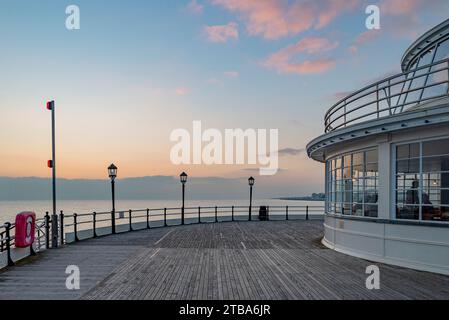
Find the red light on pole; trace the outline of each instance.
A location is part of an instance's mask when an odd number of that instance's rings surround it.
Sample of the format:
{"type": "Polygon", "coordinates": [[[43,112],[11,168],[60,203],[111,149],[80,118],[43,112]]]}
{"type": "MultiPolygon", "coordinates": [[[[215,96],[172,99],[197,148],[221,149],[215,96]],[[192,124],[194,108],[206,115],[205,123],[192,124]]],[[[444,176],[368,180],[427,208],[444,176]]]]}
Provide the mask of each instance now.
{"type": "Polygon", "coordinates": [[[48,101],[46,104],[47,111],[48,110],[53,110],[53,107],[54,101],[48,101]]]}
{"type": "Polygon", "coordinates": [[[53,161],[52,160],[48,160],[47,163],[48,168],[53,168],[53,161]]]}

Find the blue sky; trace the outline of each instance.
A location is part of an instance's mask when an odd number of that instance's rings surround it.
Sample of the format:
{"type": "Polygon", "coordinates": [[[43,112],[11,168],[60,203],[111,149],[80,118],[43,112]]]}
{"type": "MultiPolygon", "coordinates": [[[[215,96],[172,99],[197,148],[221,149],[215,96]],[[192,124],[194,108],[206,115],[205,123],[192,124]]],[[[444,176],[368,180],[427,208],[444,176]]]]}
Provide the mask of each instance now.
{"type": "MultiPolygon", "coordinates": [[[[324,112],[336,101],[338,93],[354,90],[383,75],[400,71],[400,57],[417,36],[447,17],[447,1],[393,0],[372,1],[338,0],[294,1],[211,0],[147,1],[41,1],[1,0],[0,5],[0,37],[2,41],[0,91],[0,176],[48,176],[49,172],[44,165],[50,150],[49,114],[42,109],[46,100],[55,98],[58,109],[58,153],[60,161],[59,175],[68,178],[103,178],[105,165],[113,161],[119,164],[122,176],[175,175],[184,169],[196,176],[214,176],[239,178],[247,174],[244,166],[174,166],[169,159],[169,133],[176,128],[191,128],[193,120],[201,120],[206,127],[220,128],[279,128],[281,148],[303,149],[309,140],[322,133],[324,112]],[[381,9],[381,30],[369,32],[365,26],[367,4],[377,4],[381,9]],[[76,4],[81,12],[81,29],[70,31],[65,28],[66,6],[76,4]],[[319,71],[307,66],[321,60],[330,61],[330,65],[319,71]],[[308,40],[321,45],[312,53],[304,48],[308,40]]],[[[274,186],[286,181],[294,188],[300,181],[311,185],[310,191],[320,191],[324,169],[301,152],[280,158],[282,171],[266,181],[274,186]]]]}

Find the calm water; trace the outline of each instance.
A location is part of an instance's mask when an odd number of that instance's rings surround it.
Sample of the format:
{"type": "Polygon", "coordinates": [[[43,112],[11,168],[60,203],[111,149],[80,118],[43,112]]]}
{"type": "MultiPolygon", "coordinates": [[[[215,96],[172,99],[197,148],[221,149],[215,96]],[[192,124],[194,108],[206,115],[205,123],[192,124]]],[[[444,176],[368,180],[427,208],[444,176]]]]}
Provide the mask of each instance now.
{"type": "MultiPolygon", "coordinates": [[[[9,221],[13,222],[17,213],[28,211],[35,212],[38,218],[44,216],[46,211],[51,211],[52,206],[51,201],[0,201],[0,224],[9,221]]],[[[99,212],[111,210],[111,202],[106,200],[62,200],[57,203],[58,210],[62,210],[66,213],[87,213],[95,211],[99,212]]],[[[116,205],[118,211],[132,209],[144,209],[148,208],[153,209],[168,207],[166,208],[176,208],[181,206],[180,200],[117,200],[116,205]]],[[[312,201],[294,201],[267,199],[255,199],[253,205],[256,207],[261,205],[274,206],[324,206],[324,202],[312,201]]],[[[209,206],[248,206],[248,200],[191,200],[186,202],[186,207],[209,206]]]]}

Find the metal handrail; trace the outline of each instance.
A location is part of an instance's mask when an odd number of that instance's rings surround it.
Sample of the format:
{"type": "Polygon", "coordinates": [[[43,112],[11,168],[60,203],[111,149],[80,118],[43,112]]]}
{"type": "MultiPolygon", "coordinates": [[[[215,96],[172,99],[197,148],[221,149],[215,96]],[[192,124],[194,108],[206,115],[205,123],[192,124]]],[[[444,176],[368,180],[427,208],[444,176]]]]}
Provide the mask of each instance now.
{"type": "Polygon", "coordinates": [[[325,125],[325,132],[329,132],[355,124],[364,122],[368,120],[372,120],[373,116],[378,119],[406,111],[406,107],[410,107],[418,105],[428,101],[438,99],[449,96],[449,59],[444,59],[424,66],[388,77],[367,86],[350,94],[335,104],[327,111],[324,119],[325,125]],[[444,93],[432,94],[425,97],[424,92],[429,93],[429,89],[438,87],[445,89],[444,93]],[[430,81],[432,76],[441,72],[447,72],[444,80],[438,80],[430,81]],[[414,94],[418,94],[417,98],[413,100],[409,100],[414,94]],[[416,85],[423,79],[423,85],[416,85]],[[383,107],[381,104],[387,104],[383,107]],[[357,112],[363,114],[355,114],[357,112]]]}
{"type": "MultiPolygon", "coordinates": [[[[166,226],[168,221],[166,220],[175,220],[181,216],[182,212],[182,207],[174,208],[164,208],[121,210],[116,210],[116,212],[122,212],[127,214],[120,218],[115,217],[117,221],[125,221],[124,225],[128,224],[131,232],[132,230],[132,225],[136,223],[136,220],[147,218],[163,217],[165,219],[153,220],[151,222],[164,221],[164,226],[166,226]],[[175,217],[175,219],[167,219],[175,217]]],[[[221,217],[227,214],[229,215],[242,214],[240,213],[248,214],[249,206],[200,206],[198,207],[184,207],[184,215],[191,217],[198,217],[198,222],[201,222],[201,216],[202,214],[204,219],[206,214],[208,218],[213,218],[214,213],[216,217],[221,217]]],[[[293,214],[301,213],[308,218],[308,213],[322,212],[325,208],[322,206],[313,206],[300,205],[296,206],[278,206],[266,207],[273,213],[281,213],[289,211],[293,214]]],[[[82,214],[65,215],[65,218],[70,217],[74,219],[73,223],[68,223],[63,226],[68,227],[74,227],[91,224],[94,221],[89,219],[87,220],[79,221],[73,218],[86,217],[93,217],[99,214],[97,213],[86,213],[82,214]]],[[[96,223],[103,222],[112,222],[109,218],[95,220],[96,223]]],[[[148,224],[146,228],[151,228],[148,224]]],[[[76,232],[81,231],[77,228],[76,232]]],[[[98,230],[93,229],[94,233],[98,230]]],[[[102,214],[111,214],[106,212],[102,214]]]]}

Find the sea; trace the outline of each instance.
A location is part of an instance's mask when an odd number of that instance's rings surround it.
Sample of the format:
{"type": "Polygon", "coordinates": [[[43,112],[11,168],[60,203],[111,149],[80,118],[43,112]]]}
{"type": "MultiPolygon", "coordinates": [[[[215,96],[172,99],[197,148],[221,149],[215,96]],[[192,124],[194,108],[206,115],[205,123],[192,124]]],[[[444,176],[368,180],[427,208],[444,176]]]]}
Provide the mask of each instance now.
{"type": "MultiPolygon", "coordinates": [[[[51,214],[52,208],[52,202],[48,200],[46,201],[0,201],[0,224],[7,222],[14,222],[17,214],[23,212],[34,212],[38,218],[42,218],[48,210],[51,214]]],[[[111,210],[111,201],[105,200],[59,200],[57,203],[57,212],[63,211],[66,215],[75,213],[79,214],[97,212],[106,212],[111,210]]],[[[176,208],[182,207],[180,200],[116,200],[116,211],[123,211],[145,209],[176,208]]],[[[258,206],[301,206],[320,207],[324,206],[324,202],[319,201],[286,200],[270,199],[253,199],[253,206],[256,211],[258,206]]],[[[200,206],[204,207],[221,206],[249,206],[248,200],[241,199],[239,200],[186,200],[185,207],[196,207],[200,206]]]]}

